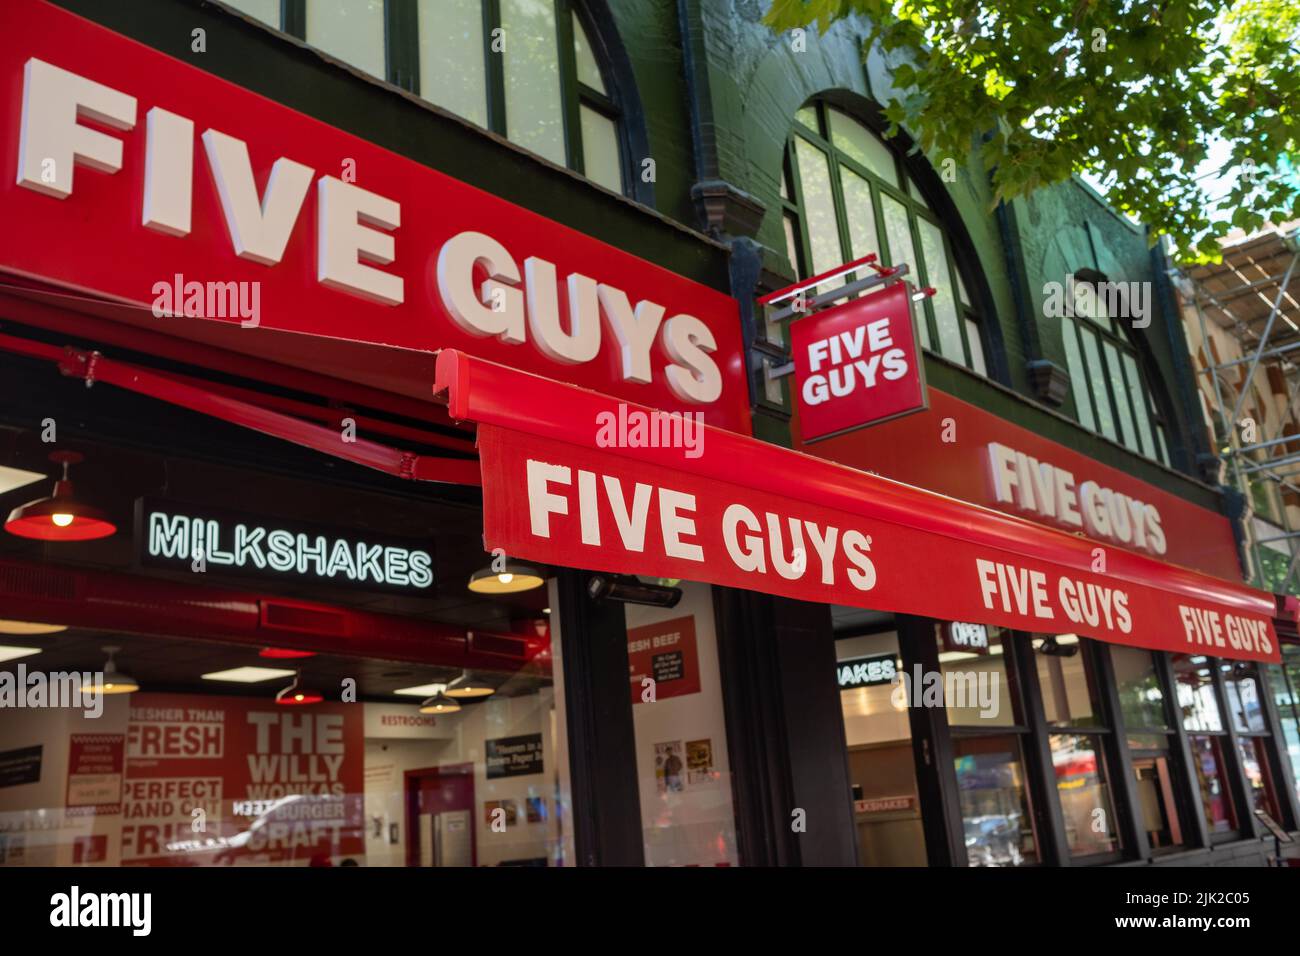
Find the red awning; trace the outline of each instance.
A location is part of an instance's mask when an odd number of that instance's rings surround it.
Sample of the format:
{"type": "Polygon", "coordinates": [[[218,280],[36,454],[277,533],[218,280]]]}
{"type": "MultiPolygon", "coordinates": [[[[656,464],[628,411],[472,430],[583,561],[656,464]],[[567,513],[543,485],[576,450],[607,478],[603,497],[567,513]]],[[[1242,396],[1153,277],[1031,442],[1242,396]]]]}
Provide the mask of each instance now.
{"type": "Polygon", "coordinates": [[[1272,595],[1025,520],[604,395],[446,350],[439,354],[435,392],[446,391],[452,420],[477,422],[485,514],[485,544],[522,559],[609,572],[695,580],[812,601],[997,625],[1043,633],[1074,633],[1119,644],[1248,660],[1279,661],[1272,595]]]}

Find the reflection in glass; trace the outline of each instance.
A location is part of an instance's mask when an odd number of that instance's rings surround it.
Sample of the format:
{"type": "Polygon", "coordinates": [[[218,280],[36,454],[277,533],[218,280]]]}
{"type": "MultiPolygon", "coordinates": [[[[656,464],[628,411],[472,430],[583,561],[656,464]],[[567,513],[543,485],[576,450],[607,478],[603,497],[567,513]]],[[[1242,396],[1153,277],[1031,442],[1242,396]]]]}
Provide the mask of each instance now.
{"type": "MultiPolygon", "coordinates": [[[[917,217],[923,257],[927,267],[926,280],[936,291],[931,298],[939,340],[939,350],[945,357],[962,364],[966,363],[957,309],[942,234],[937,225],[922,217],[917,217]]],[[[920,283],[920,277],[916,276],[913,281],[920,283]]]]}
{"type": "MultiPolygon", "coordinates": [[[[601,93],[607,92],[590,40],[575,12],[572,19],[577,78],[583,84],[601,93]]],[[[480,0],[473,0],[476,6],[480,0]]]]}
{"type": "Polygon", "coordinates": [[[1129,728],[1169,728],[1168,720],[1165,712],[1164,697],[1156,667],[1155,659],[1150,651],[1117,645],[1110,645],[1110,652],[1125,726],[1129,728]]]}
{"type": "Polygon", "coordinates": [[[1189,740],[1198,785],[1208,827],[1213,834],[1228,833],[1237,830],[1237,820],[1226,783],[1221,736],[1189,736],[1189,740]]]}
{"type": "Polygon", "coordinates": [[[814,275],[831,270],[842,263],[841,253],[827,155],[817,147],[800,137],[795,137],[796,151],[812,258],[809,274],[814,275]]]}
{"type": "Polygon", "coordinates": [[[970,866],[1015,866],[1036,862],[1038,858],[1028,796],[1024,780],[1019,739],[1012,735],[989,737],[958,738],[953,741],[955,769],[958,783],[968,861],[970,866]]]}
{"type": "Polygon", "coordinates": [[[1222,733],[1223,723],[1214,691],[1208,658],[1201,655],[1173,654],[1171,659],[1176,681],[1178,705],[1181,712],[1185,731],[1222,733]]]}
{"type": "Polygon", "coordinates": [[[1115,852],[1120,846],[1111,797],[1098,738],[1094,736],[1055,734],[1049,737],[1057,794],[1061,805],[1070,855],[1076,857],[1115,852]]]}
{"type": "Polygon", "coordinates": [[[1129,734],[1127,741],[1137,783],[1138,799],[1144,826],[1152,849],[1157,851],[1165,850],[1183,845],[1182,829],[1175,796],[1174,776],[1169,754],[1169,738],[1163,734],[1129,734]]]}
{"type": "Polygon", "coordinates": [[[507,135],[510,140],[558,164],[566,163],[555,24],[555,7],[551,0],[500,0],[502,28],[504,32],[504,68],[507,135]]]}
{"type": "Polygon", "coordinates": [[[617,128],[615,121],[583,104],[580,108],[581,129],[584,158],[584,173],[587,178],[615,192],[622,192],[623,187],[617,128]]]}
{"type": "Polygon", "coordinates": [[[877,238],[875,216],[869,182],[841,164],[840,173],[851,246],[850,257],[855,260],[871,253],[879,253],[879,242],[877,238]]]}
{"type": "Polygon", "coordinates": [[[899,186],[896,165],[891,150],[873,133],[860,123],[838,110],[830,109],[828,113],[830,123],[832,144],[841,152],[893,186],[899,186]]]}
{"type": "Polygon", "coordinates": [[[1276,820],[1279,816],[1272,780],[1264,747],[1266,738],[1254,737],[1238,738],[1238,750],[1249,788],[1248,794],[1254,809],[1266,812],[1276,820]]]}
{"type": "Polygon", "coordinates": [[[1262,733],[1266,730],[1260,698],[1255,665],[1243,662],[1221,664],[1229,713],[1235,729],[1242,733],[1262,733]]]}
{"type": "Polygon", "coordinates": [[[417,25],[419,60],[419,87],[421,97],[483,127],[487,126],[486,70],[484,61],[482,0],[443,0],[436,10],[427,6],[417,8],[417,25]]]}
{"type": "Polygon", "coordinates": [[[1076,635],[1058,635],[1047,638],[1035,638],[1032,643],[1043,703],[1045,718],[1049,724],[1081,727],[1099,725],[1098,710],[1095,703],[1094,681],[1087,657],[1076,635]]]}
{"type": "Polygon", "coordinates": [[[986,648],[959,641],[953,637],[953,627],[948,621],[939,624],[938,635],[939,658],[948,721],[951,726],[1000,727],[1016,724],[1016,715],[1007,678],[1004,635],[1001,629],[992,626],[958,625],[964,634],[983,634],[986,648]]]}
{"type": "Polygon", "coordinates": [[[384,0],[331,0],[327,2],[311,0],[306,4],[306,42],[380,79],[385,79],[384,20],[384,0]]]}

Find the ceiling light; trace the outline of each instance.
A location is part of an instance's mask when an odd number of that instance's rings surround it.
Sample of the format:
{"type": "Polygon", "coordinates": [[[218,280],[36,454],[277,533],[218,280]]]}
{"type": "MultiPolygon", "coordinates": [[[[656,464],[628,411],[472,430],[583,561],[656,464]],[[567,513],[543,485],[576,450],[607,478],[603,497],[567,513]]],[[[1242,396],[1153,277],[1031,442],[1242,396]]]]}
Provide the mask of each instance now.
{"type": "Polygon", "coordinates": [[[0,466],[0,495],[46,478],[46,474],[5,466],[0,466]]]}
{"type": "Polygon", "coordinates": [[[444,683],[433,683],[394,690],[393,695],[425,697],[436,694],[444,690],[447,685],[444,683]]]}
{"type": "Polygon", "coordinates": [[[292,670],[259,667],[255,666],[243,666],[226,670],[202,674],[200,678],[206,680],[245,683],[256,683],[295,675],[296,671],[292,670]]]}
{"type": "Polygon", "coordinates": [[[275,647],[265,647],[259,653],[259,657],[270,659],[295,659],[316,656],[317,652],[312,651],[275,647]]]}
{"type": "Polygon", "coordinates": [[[0,645],[0,662],[3,662],[29,656],[40,653],[41,649],[25,647],[0,645]]]}
{"type": "Polygon", "coordinates": [[[488,697],[495,693],[495,688],[483,681],[472,679],[468,671],[462,671],[461,675],[454,680],[447,687],[445,692],[447,696],[459,699],[472,699],[488,697]]]}
{"type": "Polygon", "coordinates": [[[276,705],[291,706],[304,706],[319,703],[325,699],[320,692],[306,688],[301,682],[301,671],[295,673],[294,679],[289,685],[278,692],[275,699],[276,705]]]}
{"type": "Polygon", "coordinates": [[[522,592],[542,586],[546,582],[540,571],[528,565],[507,561],[503,570],[497,571],[490,566],[474,572],[467,587],[476,593],[497,595],[522,592]]]}
{"type": "Polygon", "coordinates": [[[113,656],[122,649],[118,646],[103,646],[103,650],[108,656],[102,672],[94,676],[93,691],[104,694],[127,694],[135,692],[141,688],[138,681],[118,670],[113,656]]]}
{"type": "Polygon", "coordinates": [[[67,630],[67,625],[50,624],[13,620],[0,619],[0,633],[20,635],[35,635],[55,633],[67,630]]]}
{"type": "Polygon", "coordinates": [[[53,496],[34,500],[14,509],[10,514],[5,526],[6,531],[20,537],[50,541],[81,541],[108,537],[116,532],[116,526],[104,511],[76,498],[68,473],[69,466],[80,462],[85,458],[79,452],[61,451],[50,454],[50,459],[63,466],[63,477],[56,483],[53,496]]]}
{"type": "Polygon", "coordinates": [[[423,701],[419,707],[419,712],[423,714],[445,715],[459,712],[462,708],[460,703],[443,692],[445,685],[438,684],[433,686],[439,689],[423,701]]]}

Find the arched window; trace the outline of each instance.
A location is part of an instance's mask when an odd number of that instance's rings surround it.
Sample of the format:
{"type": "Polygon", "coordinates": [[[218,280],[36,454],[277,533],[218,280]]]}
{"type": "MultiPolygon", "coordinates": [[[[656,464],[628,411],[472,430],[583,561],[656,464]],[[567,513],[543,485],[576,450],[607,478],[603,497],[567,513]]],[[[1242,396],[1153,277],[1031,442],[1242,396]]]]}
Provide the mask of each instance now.
{"type": "Polygon", "coordinates": [[[788,146],[781,189],[787,252],[800,277],[814,275],[874,251],[885,264],[908,263],[912,283],[936,288],[936,294],[925,301],[919,329],[924,346],[981,374],[987,374],[980,318],[953,255],[948,234],[905,169],[899,153],[865,125],[832,105],[817,101],[799,110],[788,146]]]}
{"type": "Polygon", "coordinates": [[[1062,336],[1077,418],[1083,426],[1121,443],[1133,451],[1169,465],[1169,460],[1164,426],[1141,368],[1137,351],[1122,332],[1115,318],[1106,312],[1105,297],[1098,294],[1099,275],[1090,272],[1077,274],[1074,282],[1072,308],[1063,310],[1062,336]]]}
{"type": "Polygon", "coordinates": [[[571,0],[431,0],[225,0],[230,5],[359,69],[403,88],[558,164],[565,165],[612,191],[625,192],[627,180],[618,101],[579,6],[571,0]]]}

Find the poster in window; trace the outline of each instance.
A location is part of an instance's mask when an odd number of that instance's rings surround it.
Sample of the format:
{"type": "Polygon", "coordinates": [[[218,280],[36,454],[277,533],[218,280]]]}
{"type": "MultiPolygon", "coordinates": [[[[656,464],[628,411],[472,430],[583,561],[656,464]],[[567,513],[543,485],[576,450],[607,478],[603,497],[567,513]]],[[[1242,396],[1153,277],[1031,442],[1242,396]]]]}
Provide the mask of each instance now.
{"type": "Polygon", "coordinates": [[[132,696],[126,736],[120,859],[126,865],[165,865],[309,862],[327,866],[331,858],[365,856],[363,708],[353,704],[324,702],[304,709],[276,706],[270,696],[255,698],[140,693],[132,696]]]}
{"type": "Polygon", "coordinates": [[[686,754],[687,784],[692,787],[713,785],[717,779],[714,771],[713,750],[711,740],[707,738],[685,742],[686,754]]]}
{"type": "Polygon", "coordinates": [[[516,825],[518,821],[518,810],[516,802],[512,799],[486,801],[484,805],[484,819],[488,827],[498,832],[504,827],[508,827],[516,825]]]}
{"type": "Polygon", "coordinates": [[[70,738],[68,771],[65,804],[67,816],[120,814],[122,800],[125,736],[120,734],[73,734],[70,738]]]}
{"type": "Polygon", "coordinates": [[[684,791],[684,766],[682,741],[670,741],[655,744],[655,772],[658,790],[660,794],[684,791]]]}
{"type": "Polygon", "coordinates": [[[631,698],[634,704],[646,702],[647,679],[653,680],[655,701],[696,693],[701,691],[699,664],[694,618],[690,615],[627,630],[631,698]]]}

